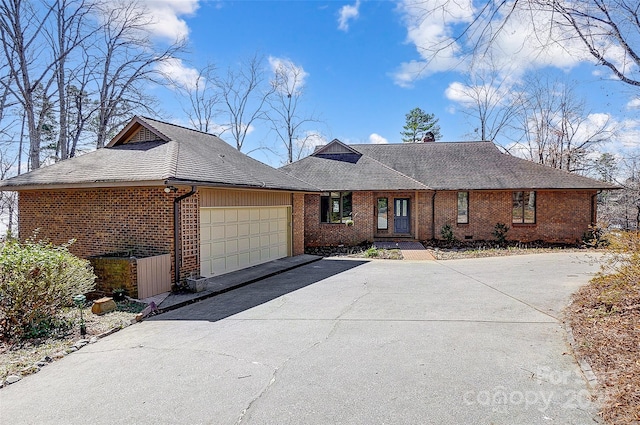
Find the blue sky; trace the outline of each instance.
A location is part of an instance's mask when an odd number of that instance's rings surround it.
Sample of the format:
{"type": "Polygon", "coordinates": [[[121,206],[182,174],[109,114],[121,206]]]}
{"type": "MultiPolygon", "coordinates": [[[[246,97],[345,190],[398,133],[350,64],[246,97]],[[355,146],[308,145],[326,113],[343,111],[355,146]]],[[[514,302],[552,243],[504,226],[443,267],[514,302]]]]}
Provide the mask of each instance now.
{"type": "MultiPolygon", "coordinates": [[[[450,20],[422,22],[409,1],[237,1],[147,0],[146,4],[155,17],[158,43],[176,36],[187,36],[190,51],[172,72],[187,78],[193,69],[211,61],[222,70],[258,52],[266,58],[289,60],[306,73],[304,89],[304,109],[320,117],[324,124],[317,127],[327,141],[336,138],[349,143],[400,142],[400,133],[409,109],[418,107],[439,117],[443,141],[472,140],[478,138],[470,134],[477,125],[461,112],[461,100],[448,90],[454,83],[463,81],[468,67],[460,58],[443,57],[426,63],[427,58],[417,47],[464,23],[466,11],[462,10],[450,20]]],[[[534,56],[526,47],[529,40],[525,25],[510,33],[510,39],[502,40],[500,60],[509,65],[509,77],[515,80],[530,72],[553,75],[571,81],[578,81],[579,95],[585,97],[588,112],[601,119],[605,115],[616,128],[625,131],[602,150],[614,151],[638,149],[639,145],[638,94],[619,82],[611,80],[602,69],[598,69],[583,56],[556,49],[534,56]],[[527,41],[516,44],[513,39],[527,41]]],[[[186,119],[173,92],[166,88],[158,90],[166,119],[185,125],[186,119]]],[[[257,123],[247,139],[245,151],[276,143],[273,134],[268,134],[266,124],[257,123]]],[[[280,159],[264,150],[256,150],[251,155],[272,165],[280,165],[280,159]]]]}

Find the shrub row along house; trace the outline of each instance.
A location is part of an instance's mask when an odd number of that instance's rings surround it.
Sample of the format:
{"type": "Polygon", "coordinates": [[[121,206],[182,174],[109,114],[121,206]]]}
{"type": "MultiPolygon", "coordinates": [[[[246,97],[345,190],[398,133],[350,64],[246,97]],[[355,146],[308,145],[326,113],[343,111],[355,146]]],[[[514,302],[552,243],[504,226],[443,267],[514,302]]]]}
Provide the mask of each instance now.
{"type": "Polygon", "coordinates": [[[510,225],[508,239],[576,242],[596,219],[596,195],[599,190],[614,189],[612,185],[541,166],[500,153],[491,142],[354,145],[348,146],[336,140],[318,149],[313,155],[277,170],[244,155],[216,136],[143,117],[135,117],[102,149],[0,182],[0,190],[19,191],[19,236],[29,238],[38,228],[38,236],[57,244],[76,239],[70,250],[84,258],[122,253],[140,258],[162,256],[168,259],[150,277],[167,283],[151,292],[163,291],[188,276],[214,276],[284,257],[303,253],[305,247],[363,243],[381,238],[405,238],[423,240],[440,237],[440,229],[448,223],[459,240],[491,239],[496,222],[510,225]]]}

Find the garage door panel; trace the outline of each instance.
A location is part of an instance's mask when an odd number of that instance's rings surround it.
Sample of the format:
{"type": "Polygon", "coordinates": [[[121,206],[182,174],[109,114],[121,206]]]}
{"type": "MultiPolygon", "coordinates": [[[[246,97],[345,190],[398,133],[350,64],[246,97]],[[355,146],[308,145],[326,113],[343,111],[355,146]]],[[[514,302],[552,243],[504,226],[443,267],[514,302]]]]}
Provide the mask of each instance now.
{"type": "Polygon", "coordinates": [[[215,242],[211,244],[211,256],[212,258],[221,257],[225,255],[225,242],[223,241],[221,242],[215,242]]]}
{"type": "Polygon", "coordinates": [[[236,209],[226,209],[224,214],[225,222],[228,223],[233,222],[237,222],[238,220],[238,210],[236,209]]]}
{"type": "Polygon", "coordinates": [[[201,224],[205,224],[206,225],[211,223],[211,211],[205,210],[201,210],[200,215],[200,220],[201,224]]]}
{"type": "Polygon", "coordinates": [[[233,254],[237,253],[238,251],[238,240],[232,240],[234,239],[230,240],[226,240],[225,243],[225,252],[228,254],[232,253],[233,254]]]}
{"type": "Polygon", "coordinates": [[[211,249],[211,244],[209,243],[202,243],[201,246],[201,258],[208,258],[212,256],[211,249]]]}
{"type": "Polygon", "coordinates": [[[250,210],[248,209],[242,209],[238,210],[237,218],[239,222],[245,222],[250,220],[250,210]]]}
{"type": "Polygon", "coordinates": [[[228,255],[225,260],[225,265],[226,269],[230,270],[234,270],[238,269],[239,259],[238,260],[238,255],[228,255]]]}
{"type": "Polygon", "coordinates": [[[218,275],[275,259],[287,256],[289,252],[289,227],[290,207],[264,207],[232,208],[220,207],[218,208],[201,208],[201,273],[205,276],[218,275]]]}
{"type": "Polygon", "coordinates": [[[225,221],[225,215],[224,210],[215,209],[211,209],[210,211],[211,223],[224,223],[225,221]]]}
{"type": "Polygon", "coordinates": [[[236,224],[228,224],[226,225],[225,226],[225,239],[234,238],[238,236],[238,225],[236,224]]]}
{"type": "Polygon", "coordinates": [[[269,221],[262,221],[258,224],[260,224],[260,234],[264,234],[270,232],[269,221]]]}
{"type": "MultiPolygon", "coordinates": [[[[224,240],[225,238],[225,229],[224,225],[214,225],[209,228],[210,232],[210,240],[224,240]]],[[[208,240],[204,238],[205,234],[201,231],[201,240],[207,241],[205,240],[208,240]]]]}
{"type": "Polygon", "coordinates": [[[239,252],[242,252],[249,251],[251,247],[250,246],[250,239],[248,238],[241,238],[243,239],[238,239],[238,245],[237,247],[239,252]]]}
{"type": "Polygon", "coordinates": [[[241,268],[245,268],[249,266],[250,266],[250,254],[247,252],[238,255],[238,266],[241,268]]]}
{"type": "Polygon", "coordinates": [[[249,235],[250,233],[250,225],[247,223],[243,223],[238,225],[238,236],[241,237],[245,237],[249,235]]]}
{"type": "Polygon", "coordinates": [[[213,275],[219,273],[218,270],[225,270],[226,268],[226,261],[225,257],[220,257],[222,258],[217,258],[211,261],[211,268],[210,275],[213,275]]]}
{"type": "Polygon", "coordinates": [[[253,264],[257,264],[261,262],[261,255],[260,250],[253,250],[249,252],[250,258],[250,263],[253,264]]]}

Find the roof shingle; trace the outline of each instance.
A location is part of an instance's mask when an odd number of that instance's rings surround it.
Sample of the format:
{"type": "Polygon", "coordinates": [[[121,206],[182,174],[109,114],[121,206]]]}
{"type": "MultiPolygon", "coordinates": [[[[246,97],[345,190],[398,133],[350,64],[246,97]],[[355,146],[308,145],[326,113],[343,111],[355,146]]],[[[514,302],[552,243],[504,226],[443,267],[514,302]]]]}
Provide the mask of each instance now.
{"type": "Polygon", "coordinates": [[[398,174],[407,178],[403,182],[413,181],[422,185],[421,189],[428,188],[435,190],[486,190],[531,189],[615,189],[613,185],[538,164],[500,152],[492,142],[431,142],[427,143],[386,144],[366,144],[348,145],[363,155],[356,164],[347,164],[314,154],[282,168],[286,172],[326,190],[418,189],[418,187],[404,187],[398,174]],[[397,174],[391,174],[388,170],[394,170],[397,174]],[[342,181],[346,182],[342,187],[338,184],[342,181]]]}
{"type": "Polygon", "coordinates": [[[106,147],[82,156],[59,162],[0,182],[0,190],[25,190],[31,187],[89,185],[101,183],[127,183],[136,182],[152,184],[167,180],[176,183],[308,191],[318,190],[309,184],[260,162],[243,154],[216,136],[144,117],[135,117],[129,125],[150,127],[165,136],[165,140],[123,143],[123,140],[114,140],[106,147]]]}

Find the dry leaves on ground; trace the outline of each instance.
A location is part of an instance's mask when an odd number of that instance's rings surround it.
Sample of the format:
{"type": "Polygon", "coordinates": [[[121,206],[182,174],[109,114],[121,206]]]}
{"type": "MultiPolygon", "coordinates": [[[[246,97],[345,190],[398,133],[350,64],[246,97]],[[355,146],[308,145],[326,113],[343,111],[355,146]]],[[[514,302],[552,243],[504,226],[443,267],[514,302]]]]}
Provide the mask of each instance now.
{"type": "Polygon", "coordinates": [[[640,265],[632,265],[621,273],[601,275],[593,279],[589,285],[583,287],[574,295],[572,303],[567,310],[567,319],[573,331],[576,342],[576,354],[587,361],[595,372],[603,394],[603,405],[601,415],[607,424],[640,424],[640,265]]]}
{"type": "Polygon", "coordinates": [[[36,338],[11,342],[0,341],[0,385],[10,375],[18,375],[22,377],[37,372],[41,368],[35,364],[47,357],[53,361],[69,353],[76,342],[82,339],[90,339],[116,329],[120,329],[131,324],[136,314],[141,309],[137,306],[130,308],[119,304],[119,308],[129,311],[115,311],[100,316],[92,314],[90,307],[83,309],[83,315],[86,326],[86,335],[82,336],[80,332],[79,310],[75,308],[69,309],[62,316],[74,320],[74,324],[63,337],[36,338]]]}

